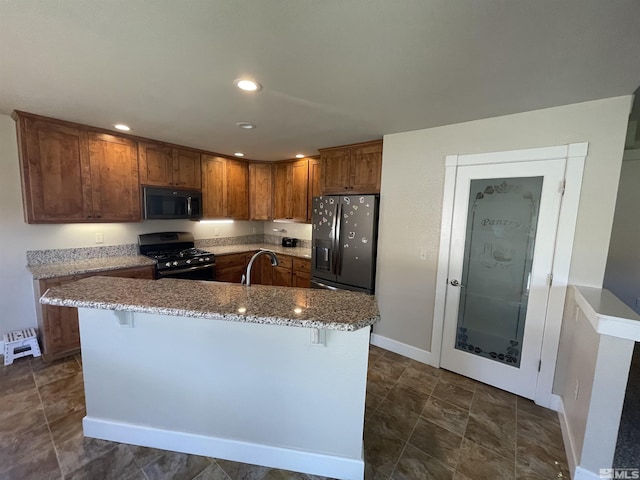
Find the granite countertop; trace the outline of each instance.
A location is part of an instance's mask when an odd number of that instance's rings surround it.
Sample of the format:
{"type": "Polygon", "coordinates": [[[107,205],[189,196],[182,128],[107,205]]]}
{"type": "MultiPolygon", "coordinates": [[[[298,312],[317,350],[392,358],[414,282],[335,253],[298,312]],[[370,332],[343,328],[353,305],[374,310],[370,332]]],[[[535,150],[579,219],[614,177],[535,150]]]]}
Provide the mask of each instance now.
{"type": "Polygon", "coordinates": [[[237,284],[174,279],[149,280],[94,276],[47,290],[39,301],[44,304],[60,306],[90,308],[181,316],[240,322],[350,331],[354,331],[374,324],[380,320],[378,307],[374,296],[356,292],[255,285],[248,287],[237,284]]]}
{"type": "Polygon", "coordinates": [[[303,258],[311,258],[311,248],[291,247],[283,247],[279,245],[264,243],[257,244],[243,244],[223,246],[202,247],[202,249],[212,253],[215,255],[221,255],[248,252],[263,249],[274,251],[278,254],[288,255],[303,258]]]}
{"type": "Polygon", "coordinates": [[[114,256],[94,258],[45,264],[33,265],[26,266],[32,274],[34,279],[42,279],[67,276],[72,275],[90,273],[128,268],[151,266],[155,266],[155,261],[147,257],[140,255],[132,255],[128,256],[114,256]]]}

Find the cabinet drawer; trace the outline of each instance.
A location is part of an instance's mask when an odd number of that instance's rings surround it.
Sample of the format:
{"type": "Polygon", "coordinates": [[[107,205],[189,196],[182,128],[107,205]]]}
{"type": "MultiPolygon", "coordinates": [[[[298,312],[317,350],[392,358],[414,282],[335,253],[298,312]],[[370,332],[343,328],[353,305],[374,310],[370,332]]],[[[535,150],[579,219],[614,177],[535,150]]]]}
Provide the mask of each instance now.
{"type": "Polygon", "coordinates": [[[292,269],[293,263],[293,257],[287,255],[281,254],[277,254],[277,256],[279,263],[279,267],[288,269],[292,269]]]}
{"type": "Polygon", "coordinates": [[[233,267],[244,267],[246,264],[246,253],[238,253],[240,254],[216,255],[215,258],[216,266],[216,270],[220,270],[233,267]]]}
{"type": "Polygon", "coordinates": [[[293,261],[293,269],[298,272],[301,272],[310,273],[311,269],[311,261],[310,259],[300,258],[295,258],[294,256],[293,261]]]}

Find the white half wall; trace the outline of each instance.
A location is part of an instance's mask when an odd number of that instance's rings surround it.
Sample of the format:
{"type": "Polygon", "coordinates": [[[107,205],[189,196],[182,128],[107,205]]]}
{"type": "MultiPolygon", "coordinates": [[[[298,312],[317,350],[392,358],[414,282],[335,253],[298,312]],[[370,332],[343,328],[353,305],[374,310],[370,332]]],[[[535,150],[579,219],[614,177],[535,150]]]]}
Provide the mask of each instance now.
{"type": "Polygon", "coordinates": [[[444,181],[444,158],[450,154],[470,154],[589,142],[589,153],[586,161],[571,264],[569,283],[601,287],[606,261],[628,118],[632,97],[625,96],[427,129],[384,136],[377,282],[376,289],[382,321],[374,327],[374,334],[426,351],[431,351],[434,301],[444,181]],[[422,249],[427,260],[419,260],[422,249]]]}

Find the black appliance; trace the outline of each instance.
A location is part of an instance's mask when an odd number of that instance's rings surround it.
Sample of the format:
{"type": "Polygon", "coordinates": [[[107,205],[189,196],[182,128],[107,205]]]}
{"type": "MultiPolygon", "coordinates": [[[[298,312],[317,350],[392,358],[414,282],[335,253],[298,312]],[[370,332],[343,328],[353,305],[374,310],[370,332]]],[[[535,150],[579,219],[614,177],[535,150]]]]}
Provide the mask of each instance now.
{"type": "Polygon", "coordinates": [[[200,191],[152,187],[145,186],[143,189],[143,207],[144,219],[184,219],[197,220],[202,218],[202,195],[200,191]]]}
{"type": "Polygon", "coordinates": [[[215,281],[215,259],[214,254],[195,248],[194,237],[190,232],[159,232],[161,233],[142,234],[138,236],[139,250],[141,254],[156,260],[156,278],[177,278],[215,281]]]}
{"type": "Polygon", "coordinates": [[[312,248],[312,275],[311,284],[312,288],[343,289],[373,294],[375,289],[379,196],[375,195],[349,195],[345,196],[332,195],[313,197],[312,248]]]}
{"type": "Polygon", "coordinates": [[[282,247],[297,247],[298,243],[298,239],[289,237],[283,237],[282,240],[282,247]]]}

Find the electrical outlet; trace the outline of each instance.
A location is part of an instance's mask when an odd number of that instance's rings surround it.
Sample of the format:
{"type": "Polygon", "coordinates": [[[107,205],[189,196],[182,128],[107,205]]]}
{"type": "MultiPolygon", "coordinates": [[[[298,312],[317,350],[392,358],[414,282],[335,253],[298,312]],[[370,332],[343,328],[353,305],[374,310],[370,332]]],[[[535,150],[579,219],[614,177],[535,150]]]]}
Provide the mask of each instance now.
{"type": "Polygon", "coordinates": [[[95,235],[95,242],[96,244],[100,244],[104,243],[104,236],[102,232],[96,232],[95,235]]]}
{"type": "Polygon", "coordinates": [[[252,233],[255,234],[256,234],[256,229],[254,226],[252,229],[252,233]]]}
{"type": "Polygon", "coordinates": [[[574,400],[577,400],[579,392],[579,382],[577,379],[575,383],[574,396],[574,400]]]}
{"type": "Polygon", "coordinates": [[[420,249],[419,258],[420,260],[425,261],[427,260],[427,250],[425,249],[420,249]]]}
{"type": "Polygon", "coordinates": [[[215,237],[219,236],[220,232],[220,231],[219,227],[215,227],[213,232],[215,237]]]}

